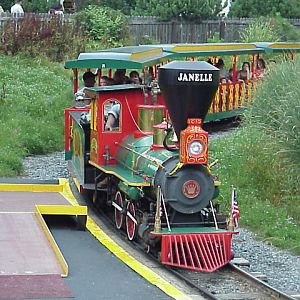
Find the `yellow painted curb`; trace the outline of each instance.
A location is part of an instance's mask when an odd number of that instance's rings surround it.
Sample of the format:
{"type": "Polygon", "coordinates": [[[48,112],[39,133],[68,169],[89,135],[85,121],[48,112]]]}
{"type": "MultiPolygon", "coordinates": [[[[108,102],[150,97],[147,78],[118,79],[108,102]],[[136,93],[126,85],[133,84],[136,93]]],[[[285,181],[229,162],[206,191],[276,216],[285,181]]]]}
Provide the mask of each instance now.
{"type": "MultiPolygon", "coordinates": [[[[87,228],[96,239],[117,257],[132,269],[152,284],[156,286],[160,289],[166,294],[175,299],[192,299],[186,295],[176,288],[150,269],[138,261],[116,243],[107,235],[105,234],[92,218],[88,217],[87,222],[87,228]]],[[[64,187],[62,194],[69,201],[74,205],[79,205],[77,201],[72,193],[69,185],[67,180],[62,179],[60,182],[64,187]]]]}
{"type": "Polygon", "coordinates": [[[43,217],[41,212],[39,210],[39,205],[36,205],[36,214],[37,218],[40,223],[45,234],[59,262],[62,268],[63,272],[61,275],[61,277],[67,277],[68,275],[68,265],[66,261],[50,231],[43,217]]]}
{"type": "Polygon", "coordinates": [[[40,214],[51,215],[69,215],[74,216],[83,215],[87,215],[87,206],[82,206],[64,205],[36,205],[37,208],[40,214]]]}
{"type": "Polygon", "coordinates": [[[32,192],[62,192],[63,190],[63,186],[59,184],[33,184],[17,184],[19,183],[13,184],[6,184],[2,183],[4,184],[0,184],[0,191],[13,191],[32,192]]]}
{"type": "Polygon", "coordinates": [[[87,224],[87,228],[95,238],[109,250],[117,257],[132,269],[152,284],[156,286],[169,296],[175,299],[192,299],[187,296],[179,290],[150,269],[138,261],[124,250],[102,231],[98,225],[88,216],[87,224]]]}

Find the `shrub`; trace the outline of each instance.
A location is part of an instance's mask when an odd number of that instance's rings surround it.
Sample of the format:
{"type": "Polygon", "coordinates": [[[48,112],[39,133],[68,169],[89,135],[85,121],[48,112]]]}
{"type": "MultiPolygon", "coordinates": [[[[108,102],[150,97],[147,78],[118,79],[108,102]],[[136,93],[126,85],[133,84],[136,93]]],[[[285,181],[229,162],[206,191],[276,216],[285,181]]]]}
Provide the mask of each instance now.
{"type": "Polygon", "coordinates": [[[241,213],[241,223],[257,231],[264,237],[272,237],[272,242],[276,245],[287,248],[293,248],[295,252],[300,253],[299,243],[300,239],[300,156],[300,108],[299,104],[300,90],[299,78],[300,74],[300,58],[293,60],[285,61],[272,66],[256,91],[253,108],[245,113],[242,127],[226,138],[213,141],[210,151],[211,157],[220,159],[220,164],[216,166],[220,179],[223,184],[221,191],[221,198],[222,204],[229,203],[231,185],[238,187],[238,196],[241,213]]]}
{"type": "Polygon", "coordinates": [[[274,22],[272,18],[263,17],[259,17],[261,18],[254,19],[251,23],[241,34],[241,38],[242,42],[268,42],[272,41],[275,42],[280,40],[280,36],[279,29],[275,22],[274,22]]]}
{"type": "Polygon", "coordinates": [[[274,66],[270,69],[268,74],[269,80],[265,81],[261,88],[257,90],[255,105],[251,111],[251,116],[247,115],[247,122],[273,137],[280,149],[279,156],[291,162],[289,168],[294,168],[298,167],[300,172],[300,108],[299,104],[300,90],[299,75],[300,77],[300,59],[296,57],[295,61],[290,59],[281,64],[274,66]]]}
{"type": "Polygon", "coordinates": [[[84,49],[84,39],[79,28],[73,23],[67,23],[58,17],[53,17],[49,19],[42,19],[37,16],[32,15],[26,16],[24,18],[12,19],[6,23],[2,37],[2,43],[0,46],[0,50],[7,54],[15,55],[21,52],[31,57],[36,57],[42,55],[44,55],[54,61],[61,61],[69,56],[73,56],[73,57],[84,49]]]}
{"type": "Polygon", "coordinates": [[[119,11],[110,8],[104,7],[92,6],[90,5],[85,9],[77,14],[76,13],[76,18],[79,23],[87,35],[93,39],[100,42],[104,46],[109,47],[113,47],[122,46],[128,37],[128,24],[127,17],[119,11]]]}
{"type": "Polygon", "coordinates": [[[254,19],[251,23],[241,34],[241,38],[243,42],[258,42],[258,41],[262,42],[291,41],[298,41],[300,37],[300,30],[296,29],[289,21],[279,16],[274,17],[261,17],[254,19]]]}
{"type": "Polygon", "coordinates": [[[50,7],[60,1],[56,0],[33,0],[35,1],[29,0],[24,0],[22,1],[22,5],[23,7],[25,12],[43,13],[47,13],[50,7]]]}

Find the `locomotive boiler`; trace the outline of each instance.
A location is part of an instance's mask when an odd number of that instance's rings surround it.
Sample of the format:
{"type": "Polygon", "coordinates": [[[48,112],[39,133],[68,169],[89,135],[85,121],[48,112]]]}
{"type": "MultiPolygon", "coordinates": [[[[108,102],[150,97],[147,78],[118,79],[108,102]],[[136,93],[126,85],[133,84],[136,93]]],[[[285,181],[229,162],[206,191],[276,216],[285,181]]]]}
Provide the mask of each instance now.
{"type": "Polygon", "coordinates": [[[94,96],[90,107],[91,123],[87,126],[80,121],[80,113],[75,108],[67,109],[65,114],[67,125],[66,130],[70,136],[67,152],[80,190],[89,189],[93,191],[93,201],[101,207],[108,207],[112,208],[115,226],[126,231],[129,240],[138,240],[143,243],[146,249],[158,255],[163,264],[196,270],[211,272],[225,265],[232,258],[231,245],[232,232],[224,229],[225,224],[212,200],[218,196],[219,182],[210,169],[208,153],[208,133],[202,129],[202,123],[208,111],[219,84],[219,69],[205,62],[174,61],[158,68],[158,81],[159,91],[155,89],[155,100],[145,104],[144,89],[139,86],[129,84],[88,88],[94,96]],[[111,103],[117,103],[120,107],[119,127],[111,131],[105,131],[105,112],[111,103]]]}

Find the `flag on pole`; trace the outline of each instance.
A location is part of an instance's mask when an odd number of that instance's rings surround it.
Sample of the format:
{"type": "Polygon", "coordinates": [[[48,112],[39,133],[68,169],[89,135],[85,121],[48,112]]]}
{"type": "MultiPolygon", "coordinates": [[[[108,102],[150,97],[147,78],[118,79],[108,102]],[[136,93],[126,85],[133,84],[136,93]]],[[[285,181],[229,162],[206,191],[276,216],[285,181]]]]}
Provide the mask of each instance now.
{"type": "Polygon", "coordinates": [[[238,220],[240,215],[239,210],[237,199],[237,195],[236,190],[235,188],[232,188],[232,210],[231,214],[233,222],[234,227],[235,231],[238,227],[238,220]]]}

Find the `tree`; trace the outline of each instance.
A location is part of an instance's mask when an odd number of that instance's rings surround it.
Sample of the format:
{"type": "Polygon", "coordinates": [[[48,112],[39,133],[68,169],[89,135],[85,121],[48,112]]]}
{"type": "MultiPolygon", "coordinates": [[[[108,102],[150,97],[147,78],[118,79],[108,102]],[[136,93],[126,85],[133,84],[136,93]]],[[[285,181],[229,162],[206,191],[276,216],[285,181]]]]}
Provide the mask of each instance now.
{"type": "MultiPolygon", "coordinates": [[[[24,0],[22,1],[22,5],[23,7],[25,12],[42,13],[47,13],[50,7],[54,4],[60,3],[59,2],[59,0],[33,0],[24,0]]],[[[14,0],[13,1],[14,3],[14,0]]]]}
{"type": "Polygon", "coordinates": [[[205,19],[214,19],[218,17],[222,10],[226,6],[226,2],[222,5],[223,0],[208,0],[204,1],[194,0],[166,0],[162,2],[157,0],[136,0],[136,4],[135,8],[132,12],[133,15],[142,16],[146,15],[150,16],[154,16],[158,17],[161,21],[179,20],[181,19],[191,21],[197,21],[205,19]]]}
{"type": "Polygon", "coordinates": [[[107,0],[101,0],[101,5],[109,7],[116,10],[120,10],[123,13],[127,15],[130,15],[132,8],[133,10],[136,4],[136,0],[113,0],[115,1],[107,0]]]}
{"type": "Polygon", "coordinates": [[[136,0],[113,0],[115,1],[107,0],[77,0],[76,2],[76,6],[78,10],[82,10],[86,8],[90,5],[103,6],[109,7],[115,10],[119,10],[123,13],[127,15],[130,14],[131,10],[135,7],[135,4],[136,0]]]}
{"type": "Polygon", "coordinates": [[[122,46],[124,42],[128,37],[128,22],[127,18],[124,14],[119,11],[107,7],[95,6],[91,5],[76,14],[76,18],[84,32],[95,41],[100,42],[102,46],[109,47],[113,47],[122,46]]]}
{"type": "Polygon", "coordinates": [[[11,6],[15,3],[14,2],[13,0],[2,0],[0,3],[0,4],[4,10],[5,11],[10,11],[11,6]]]}
{"type": "Polygon", "coordinates": [[[300,0],[288,0],[290,1],[282,0],[263,0],[265,1],[257,0],[232,0],[231,9],[230,7],[229,15],[230,17],[249,18],[260,16],[272,16],[279,15],[285,18],[300,18],[300,0]]]}

